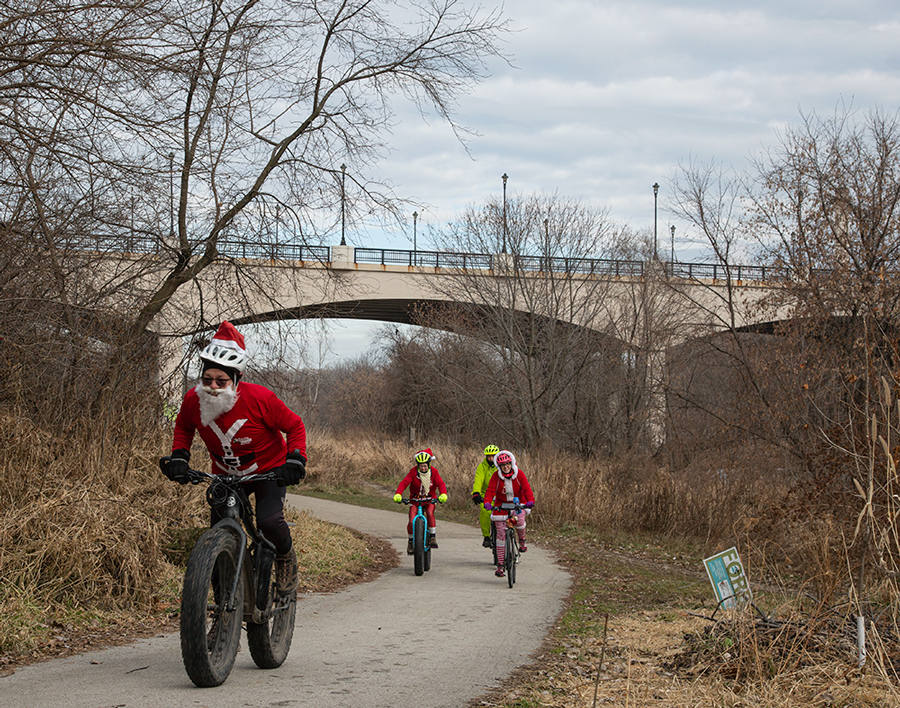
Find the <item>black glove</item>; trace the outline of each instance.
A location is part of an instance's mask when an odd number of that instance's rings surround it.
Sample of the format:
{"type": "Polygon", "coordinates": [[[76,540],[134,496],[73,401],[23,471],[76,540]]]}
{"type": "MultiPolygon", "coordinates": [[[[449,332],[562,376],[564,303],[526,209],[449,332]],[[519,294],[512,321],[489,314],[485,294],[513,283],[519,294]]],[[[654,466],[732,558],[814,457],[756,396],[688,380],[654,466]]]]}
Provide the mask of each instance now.
{"type": "Polygon", "coordinates": [[[161,459],[160,464],[162,472],[168,479],[182,484],[186,484],[190,482],[189,467],[190,451],[183,449],[179,449],[173,451],[170,457],[161,459]]]}
{"type": "Polygon", "coordinates": [[[279,486],[289,486],[297,484],[305,478],[306,472],[305,467],[306,459],[297,449],[287,454],[285,464],[273,470],[275,474],[277,482],[279,486]]]}
{"type": "Polygon", "coordinates": [[[472,500],[475,506],[480,506],[483,502],[483,498],[481,494],[477,492],[472,492],[472,500]]]}

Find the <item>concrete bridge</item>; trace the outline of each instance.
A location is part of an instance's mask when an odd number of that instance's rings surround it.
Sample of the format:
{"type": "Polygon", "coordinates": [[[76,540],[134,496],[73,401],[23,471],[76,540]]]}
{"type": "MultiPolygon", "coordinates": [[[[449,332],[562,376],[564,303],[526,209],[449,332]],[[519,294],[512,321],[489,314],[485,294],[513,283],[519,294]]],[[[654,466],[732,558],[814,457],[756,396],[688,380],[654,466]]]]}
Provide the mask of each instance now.
{"type": "MultiPolygon", "coordinates": [[[[237,243],[223,243],[221,262],[207,269],[194,285],[182,287],[153,323],[162,344],[167,373],[176,373],[185,355],[184,337],[207,334],[224,318],[237,324],[318,317],[347,318],[414,324],[420,307],[437,304],[497,307],[482,283],[516,282],[507,292],[513,307],[527,315],[567,320],[569,324],[586,327],[620,340],[626,349],[645,346],[647,327],[658,326],[662,318],[678,327],[667,327],[664,346],[729,327],[753,330],[773,320],[772,310],[759,306],[773,292],[782,273],[760,266],[734,266],[728,269],[718,264],[644,262],[629,260],[581,259],[365,248],[237,243]],[[574,307],[567,315],[543,310],[527,297],[515,297],[516,290],[548,288],[564,280],[576,299],[591,300],[591,307],[574,307]]],[[[784,308],[775,314],[775,320],[790,316],[784,308]]]]}

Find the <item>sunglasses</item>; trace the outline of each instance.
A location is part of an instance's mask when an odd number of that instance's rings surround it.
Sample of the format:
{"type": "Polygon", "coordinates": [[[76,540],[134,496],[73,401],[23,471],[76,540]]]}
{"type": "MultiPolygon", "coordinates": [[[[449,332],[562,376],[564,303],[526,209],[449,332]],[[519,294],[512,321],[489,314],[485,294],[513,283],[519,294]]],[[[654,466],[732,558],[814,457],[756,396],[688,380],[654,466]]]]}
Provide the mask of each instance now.
{"type": "Polygon", "coordinates": [[[231,382],[231,378],[218,378],[202,377],[201,380],[202,385],[207,387],[211,387],[213,383],[217,384],[219,388],[224,388],[231,382]]]}

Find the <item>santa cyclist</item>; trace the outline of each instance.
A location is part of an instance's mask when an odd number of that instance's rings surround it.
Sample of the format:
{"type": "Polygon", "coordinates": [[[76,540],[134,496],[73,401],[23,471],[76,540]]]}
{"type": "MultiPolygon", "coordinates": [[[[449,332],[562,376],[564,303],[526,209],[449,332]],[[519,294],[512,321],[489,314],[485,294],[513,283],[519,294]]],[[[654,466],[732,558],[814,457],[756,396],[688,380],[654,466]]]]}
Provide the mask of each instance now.
{"type": "MultiPolygon", "coordinates": [[[[276,548],[276,587],[279,594],[285,595],[295,591],[299,584],[297,558],[289,528],[284,517],[286,486],[296,484],[305,477],[306,453],[306,431],[301,417],[295,413],[268,388],[241,380],[248,358],[243,337],[230,322],[223,321],[210,343],[199,353],[202,370],[200,382],[185,395],[176,418],[171,456],[162,471],[169,479],[184,484],[188,482],[190,450],[196,432],[203,441],[210,455],[212,473],[241,476],[274,471],[277,479],[249,482],[246,486],[248,493],[254,494],[257,526],[276,548]]],[[[211,525],[220,521],[214,509],[211,514],[211,525]]]]}
{"type": "Polygon", "coordinates": [[[524,509],[515,513],[515,527],[520,553],[528,551],[525,539],[526,517],[534,505],[534,495],[524,471],[517,467],[515,456],[507,450],[500,450],[495,457],[497,472],[492,476],[484,497],[484,509],[493,510],[491,517],[496,529],[497,555],[498,566],[494,574],[499,577],[504,577],[505,545],[507,530],[507,511],[501,509],[503,503],[512,503],[517,498],[524,509]]]}
{"type": "MultiPolygon", "coordinates": [[[[408,472],[398,485],[393,500],[399,504],[402,500],[402,493],[408,486],[410,491],[409,495],[411,500],[427,498],[436,498],[441,503],[447,502],[447,488],[436,467],[432,464],[435,458],[430,448],[418,451],[414,457],[415,465],[408,472]]],[[[427,545],[433,549],[438,549],[436,538],[436,524],[433,503],[421,504],[423,512],[426,516],[427,530],[427,545]]],[[[417,511],[417,505],[410,503],[409,520],[407,527],[408,539],[407,554],[412,555],[414,551],[413,530],[413,520],[417,511]]]]}

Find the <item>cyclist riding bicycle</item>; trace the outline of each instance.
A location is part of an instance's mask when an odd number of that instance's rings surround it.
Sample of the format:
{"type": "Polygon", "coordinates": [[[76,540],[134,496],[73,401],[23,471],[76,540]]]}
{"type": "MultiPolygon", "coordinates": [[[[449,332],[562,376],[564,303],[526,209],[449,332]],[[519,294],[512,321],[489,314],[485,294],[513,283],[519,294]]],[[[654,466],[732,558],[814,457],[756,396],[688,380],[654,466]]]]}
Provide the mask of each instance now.
{"type": "Polygon", "coordinates": [[[490,444],[484,450],[485,457],[476,468],[474,481],[472,489],[472,499],[474,504],[480,508],[479,522],[483,537],[483,548],[492,548],[490,536],[491,522],[491,514],[489,510],[483,508],[484,496],[492,476],[496,470],[495,455],[501,451],[496,445],[490,444]]]}
{"type": "Polygon", "coordinates": [[[508,511],[501,508],[504,503],[511,503],[517,498],[524,509],[515,513],[515,525],[520,553],[527,552],[525,536],[526,523],[525,518],[534,505],[534,495],[524,471],[518,468],[514,455],[510,451],[502,450],[495,456],[497,471],[492,477],[485,495],[484,508],[492,511],[491,517],[496,529],[497,553],[498,566],[494,574],[502,578],[505,574],[504,566],[508,511]]]}
{"type": "MultiPolygon", "coordinates": [[[[402,493],[408,486],[410,490],[410,500],[426,498],[437,498],[439,502],[444,503],[448,499],[446,486],[436,467],[432,466],[434,458],[431,449],[423,449],[416,453],[414,458],[415,464],[401,481],[396,490],[393,500],[399,504],[402,500],[402,493]]],[[[433,549],[439,548],[436,539],[436,525],[434,513],[434,503],[421,505],[427,520],[427,545],[433,549]]],[[[407,555],[413,555],[413,521],[418,507],[414,504],[410,504],[409,513],[409,521],[407,527],[408,538],[407,555]]]]}
{"type": "MultiPolygon", "coordinates": [[[[299,584],[297,558],[289,528],[284,517],[286,486],[296,484],[305,477],[306,453],[306,431],[302,419],[265,386],[241,381],[248,358],[243,337],[230,322],[224,321],[209,344],[199,353],[202,369],[200,382],[185,395],[175,421],[172,452],[162,472],[170,479],[186,485],[190,480],[188,473],[191,446],[196,432],[208,448],[214,474],[241,476],[274,471],[277,479],[251,482],[246,485],[247,492],[255,495],[257,527],[276,548],[276,584],[278,593],[285,595],[295,591],[299,584]]],[[[220,520],[213,510],[210,520],[212,526],[220,520]]]]}

